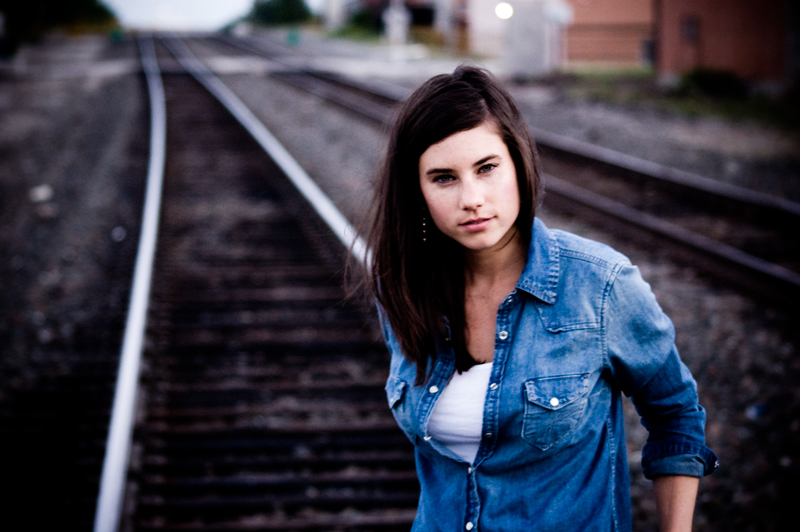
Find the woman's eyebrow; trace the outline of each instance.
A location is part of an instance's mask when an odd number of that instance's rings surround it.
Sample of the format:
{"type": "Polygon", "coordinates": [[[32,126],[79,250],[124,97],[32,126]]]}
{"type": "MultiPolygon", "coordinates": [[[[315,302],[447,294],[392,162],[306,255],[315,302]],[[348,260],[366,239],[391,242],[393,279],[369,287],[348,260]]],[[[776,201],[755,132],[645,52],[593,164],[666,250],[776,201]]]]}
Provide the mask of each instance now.
{"type": "MultiPolygon", "coordinates": [[[[454,171],[449,168],[433,168],[426,171],[424,175],[429,175],[445,173],[451,173],[454,171]]],[[[498,158],[500,155],[491,154],[475,162],[472,166],[480,166],[494,158],[498,158]]]]}
{"type": "Polygon", "coordinates": [[[425,175],[430,175],[444,173],[452,173],[453,171],[452,169],[446,168],[432,168],[425,172],[425,175]]]}
{"type": "Polygon", "coordinates": [[[490,160],[494,158],[498,158],[500,156],[498,155],[493,154],[485,157],[479,160],[472,165],[474,166],[478,166],[482,165],[490,160]]]}

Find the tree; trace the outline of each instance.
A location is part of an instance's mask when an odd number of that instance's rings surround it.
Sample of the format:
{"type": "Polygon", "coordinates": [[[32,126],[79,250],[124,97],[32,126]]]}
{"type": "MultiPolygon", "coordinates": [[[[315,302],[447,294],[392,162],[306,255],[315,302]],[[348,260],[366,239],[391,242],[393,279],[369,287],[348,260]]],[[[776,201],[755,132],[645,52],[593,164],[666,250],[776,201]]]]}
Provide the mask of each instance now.
{"type": "Polygon", "coordinates": [[[254,22],[266,25],[273,25],[304,22],[311,18],[311,13],[303,0],[256,0],[252,10],[248,18],[254,22]]]}
{"type": "Polygon", "coordinates": [[[4,17],[4,34],[0,40],[0,54],[8,54],[13,53],[21,42],[39,38],[47,31],[55,27],[81,23],[99,24],[116,21],[115,15],[109,8],[97,0],[0,0],[0,11],[4,17]]]}

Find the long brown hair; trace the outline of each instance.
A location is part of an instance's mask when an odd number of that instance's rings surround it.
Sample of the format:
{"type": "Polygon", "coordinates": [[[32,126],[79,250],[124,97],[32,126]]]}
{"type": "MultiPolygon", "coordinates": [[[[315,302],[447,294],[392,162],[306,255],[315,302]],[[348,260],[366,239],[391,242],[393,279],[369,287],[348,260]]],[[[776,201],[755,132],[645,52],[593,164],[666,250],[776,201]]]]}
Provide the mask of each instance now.
{"type": "Polygon", "coordinates": [[[472,129],[488,121],[493,123],[507,146],[515,166],[520,196],[520,212],[515,223],[525,245],[529,242],[537,203],[541,195],[541,182],[535,145],[513,99],[497,79],[485,70],[462,65],[450,75],[435,76],[418,88],[401,107],[392,130],[373,205],[370,229],[366,236],[371,255],[366,268],[369,286],[384,312],[406,358],[417,366],[416,384],[426,381],[430,358],[436,358],[438,342],[449,342],[455,353],[457,370],[463,371],[475,364],[466,347],[464,299],[464,260],[461,246],[438,230],[430,219],[420,188],[418,166],[421,155],[431,146],[456,133],[472,129]],[[427,219],[423,241],[423,217],[427,219]]]}

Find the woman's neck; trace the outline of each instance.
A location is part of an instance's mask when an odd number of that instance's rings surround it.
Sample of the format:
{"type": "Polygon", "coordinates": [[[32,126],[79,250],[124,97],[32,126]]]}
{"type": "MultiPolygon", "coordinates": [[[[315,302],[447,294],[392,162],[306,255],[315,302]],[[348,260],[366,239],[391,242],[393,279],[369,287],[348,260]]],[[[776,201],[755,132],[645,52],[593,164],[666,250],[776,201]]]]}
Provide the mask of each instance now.
{"type": "Polygon", "coordinates": [[[491,286],[499,284],[507,284],[510,277],[515,285],[525,265],[526,259],[526,248],[522,243],[519,231],[515,227],[499,245],[489,249],[477,251],[467,250],[465,254],[465,281],[468,286],[491,286]]]}
{"type": "Polygon", "coordinates": [[[465,337],[467,350],[475,361],[479,363],[492,361],[494,354],[494,339],[498,307],[506,296],[513,290],[525,265],[526,249],[522,244],[519,233],[514,227],[497,246],[479,251],[467,250],[466,254],[464,303],[465,315],[465,337]]]}

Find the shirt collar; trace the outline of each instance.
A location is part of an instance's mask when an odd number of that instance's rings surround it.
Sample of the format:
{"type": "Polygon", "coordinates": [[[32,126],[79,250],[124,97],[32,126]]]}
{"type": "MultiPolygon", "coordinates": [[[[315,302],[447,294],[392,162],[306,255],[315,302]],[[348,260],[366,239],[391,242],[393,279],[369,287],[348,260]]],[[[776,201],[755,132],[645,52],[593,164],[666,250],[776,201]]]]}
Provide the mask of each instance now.
{"type": "Polygon", "coordinates": [[[527,261],[516,287],[549,304],[555,304],[557,297],[557,287],[560,270],[559,258],[560,250],[557,239],[539,219],[535,217],[528,254],[527,261]]]}

